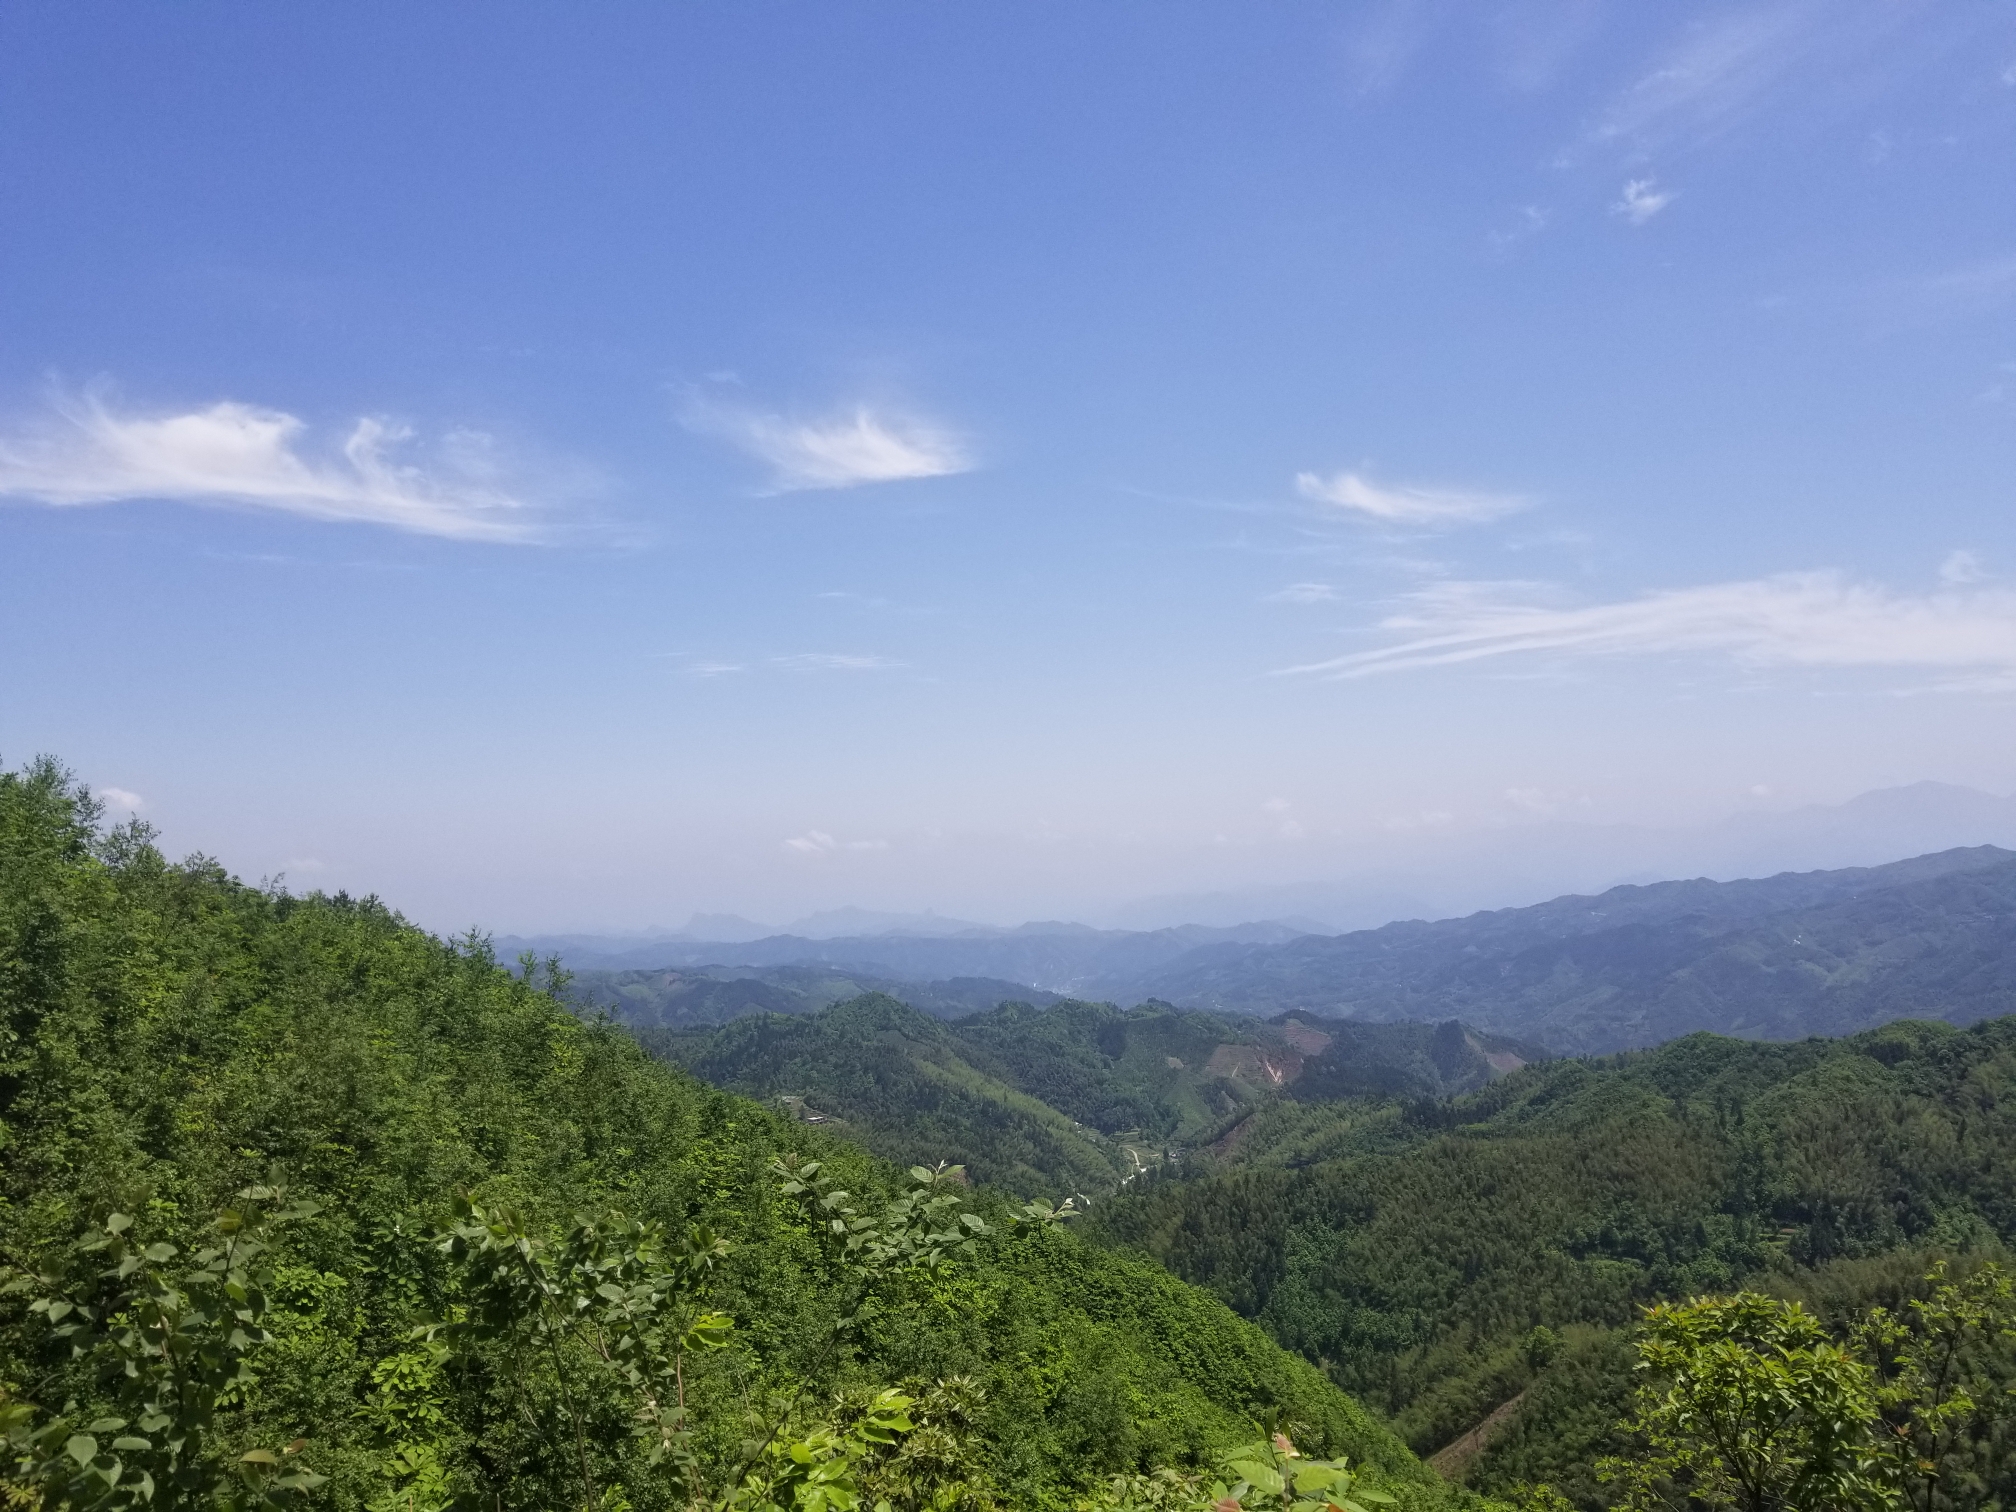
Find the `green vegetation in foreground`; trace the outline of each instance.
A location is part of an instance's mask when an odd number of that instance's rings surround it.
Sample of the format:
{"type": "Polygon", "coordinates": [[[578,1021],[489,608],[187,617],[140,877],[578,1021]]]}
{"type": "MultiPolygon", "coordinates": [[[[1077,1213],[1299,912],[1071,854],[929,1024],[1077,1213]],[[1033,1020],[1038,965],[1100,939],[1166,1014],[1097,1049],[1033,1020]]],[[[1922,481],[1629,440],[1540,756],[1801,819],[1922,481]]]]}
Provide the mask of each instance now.
{"type": "MultiPolygon", "coordinates": [[[[1677,1506],[1762,1512],[1983,1512],[2005,1506],[2016,1489],[2016,1394],[2016,1288],[1998,1266],[1983,1265],[1956,1283],[1941,1265],[1922,1279],[1924,1292],[1899,1309],[1877,1306],[1834,1331],[1798,1304],[1752,1292],[1651,1308],[1637,1335],[1644,1377],[1623,1430],[1632,1452],[1603,1462],[1597,1473],[1630,1512],[1664,1512],[1677,1506]]],[[[1519,1499],[1530,1507],[1560,1503],[1553,1488],[1523,1488],[1519,1499]]]]}
{"type": "Polygon", "coordinates": [[[1218,1174],[1161,1180],[1094,1209],[1095,1237],[1150,1256],[1218,1294],[1393,1419],[1417,1453],[1436,1452],[1515,1397],[1519,1405],[1470,1472],[1470,1484],[1499,1493],[1520,1482],[1554,1482],[1586,1507],[1604,1503],[1592,1466],[1621,1443],[1613,1427],[1628,1412],[1633,1373],[1628,1329],[1645,1303],[1749,1286],[1807,1299],[1827,1318],[1908,1297],[1937,1254],[1997,1253],[2016,1231],[2016,1017],[1957,1028],[1909,1020],[1845,1040],[1763,1044],[1695,1035],[1649,1052],[1534,1065],[1454,1101],[1375,1105],[1269,1103],[1221,1145],[1218,1174]]]}
{"type": "Polygon", "coordinates": [[[1042,1007],[1012,1002],[970,1017],[944,1022],[884,994],[872,994],[808,1015],[756,1015],[717,1028],[676,1033],[644,1027],[635,1031],[650,1049],[717,1086],[767,1101],[787,1097],[875,1152],[903,1164],[949,1159],[965,1165],[977,1179],[1025,1195],[1104,1194],[1279,1098],[1333,1098],[1355,1094],[1427,1096],[1475,1086],[1541,1052],[1469,1031],[1459,1024],[1350,1024],[1299,1016],[1272,1023],[1150,1004],[1130,1009],[1066,1000],[1042,1007]]]}
{"type": "Polygon", "coordinates": [[[81,1423],[130,1417],[29,1302],[133,1281],[98,1279],[104,1256],[77,1248],[120,1218],[171,1288],[238,1224],[261,1183],[286,1187],[287,1219],[268,1223],[241,1292],[258,1295],[256,1366],[217,1385],[209,1440],[228,1465],[312,1466],[314,1506],[414,1510],[460,1502],[545,1508],[577,1506],[584,1452],[608,1509],[684,1505],[683,1482],[653,1469],[614,1377],[599,1375],[579,1336],[505,1331],[439,1352],[415,1326],[467,1318],[484,1293],[443,1233],[458,1221],[493,1228],[554,1265],[582,1250],[576,1218],[618,1238],[640,1223],[677,1247],[699,1226],[725,1244],[706,1281],[707,1308],[733,1321],[722,1348],[695,1351],[683,1383],[697,1456],[714,1486],[741,1452],[747,1413],[805,1403],[787,1434],[860,1433],[884,1390],[908,1394],[1003,1505],[1060,1508],[1108,1476],[1197,1464],[1252,1438],[1252,1421],[1295,1423],[1307,1449],[1348,1459],[1406,1507],[1428,1509],[1452,1494],[1367,1412],[1200,1289],[1047,1226],[1010,1225],[1003,1200],[978,1193],[969,1208],[987,1227],[956,1265],[889,1276],[876,1315],[840,1351],[827,1348],[855,1295],[771,1163],[815,1154],[867,1214],[900,1200],[902,1178],[859,1151],[655,1062],[615,1027],[586,1022],[496,965],[480,941],[441,943],[374,902],[246,888],[202,858],[169,865],[137,825],[102,833],[93,804],[50,763],[0,777],[0,1250],[23,1287],[0,1300],[0,1374],[11,1432],[33,1433],[23,1402],[81,1423]]]}

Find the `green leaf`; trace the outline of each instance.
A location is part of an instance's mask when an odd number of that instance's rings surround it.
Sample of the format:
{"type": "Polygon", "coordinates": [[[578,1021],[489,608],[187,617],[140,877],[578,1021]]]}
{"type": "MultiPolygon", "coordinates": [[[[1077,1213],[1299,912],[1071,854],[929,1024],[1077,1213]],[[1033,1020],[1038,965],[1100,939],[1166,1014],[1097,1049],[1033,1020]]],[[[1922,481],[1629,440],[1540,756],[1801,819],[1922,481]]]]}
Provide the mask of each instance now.
{"type": "Polygon", "coordinates": [[[1228,1467],[1256,1488],[1270,1495],[1281,1496],[1286,1488],[1282,1475],[1271,1466],[1247,1461],[1231,1461],[1228,1467]]]}
{"type": "Polygon", "coordinates": [[[706,1313],[695,1320],[682,1341],[685,1348],[692,1349],[719,1349],[727,1346],[734,1324],[732,1318],[719,1313],[706,1313]]]}

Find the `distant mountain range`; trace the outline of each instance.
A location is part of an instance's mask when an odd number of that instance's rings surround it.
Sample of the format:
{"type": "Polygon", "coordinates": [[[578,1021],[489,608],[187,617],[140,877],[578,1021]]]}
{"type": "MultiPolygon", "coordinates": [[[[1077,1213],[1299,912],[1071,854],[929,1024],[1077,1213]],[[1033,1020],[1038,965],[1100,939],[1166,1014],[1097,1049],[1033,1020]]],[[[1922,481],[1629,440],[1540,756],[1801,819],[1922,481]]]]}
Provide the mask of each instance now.
{"type": "Polygon", "coordinates": [[[1699,1029],[1768,1040],[1849,1033],[1906,1016],[1965,1024],[2016,1010],[2016,852],[1982,845],[1885,865],[1721,883],[1700,880],[1614,888],[1602,894],[1430,923],[1406,922],[1340,936],[1311,936],[1276,946],[1209,946],[1158,969],[1089,985],[1094,996],[1161,997],[1179,1004],[1263,1015],[1300,1011],[1377,1021],[1458,1018],[1485,1029],[1536,1041],[1559,1053],[1599,1052],[1655,1044],[1699,1029]]]}
{"type": "Polygon", "coordinates": [[[1122,928],[1157,928],[1180,922],[1216,926],[1254,919],[1301,920],[1312,934],[1365,929],[1398,919],[1451,917],[1569,894],[1596,893],[1616,885],[1686,877],[1734,878],[1874,865],[1896,858],[1988,843],[2016,848],[2016,800],[1949,783],[1923,782],[1864,793],[1843,803],[1776,810],[1759,807],[1707,825],[1666,828],[1637,825],[1601,825],[1556,818],[1434,832],[1415,831],[1359,845],[1352,862],[1319,879],[1145,898],[1108,911],[1098,922],[1122,928]]]}
{"type": "MultiPolygon", "coordinates": [[[[1288,1012],[1380,1022],[1456,1020],[1567,1053],[1596,1053],[1653,1044],[1696,1030],[1771,1039],[1852,1033],[1904,1015],[1964,1024],[2016,1010],[2016,851],[1977,844],[1890,863],[1731,881],[1691,880],[1631,885],[1435,922],[1405,921],[1339,935],[1312,932],[1289,920],[1127,932],[1052,921],[1002,929],[925,915],[923,922],[892,915],[827,915],[827,922],[891,926],[892,931],[826,938],[790,934],[740,941],[591,941],[602,949],[571,949],[567,938],[496,943],[558,952],[577,973],[577,994],[635,1023],[675,1027],[723,1023],[750,1012],[808,1013],[863,992],[886,992],[938,1017],[955,1018],[1015,999],[1041,1005],[1061,997],[1170,1004],[1270,1018],[1288,1012]]],[[[1914,822],[1950,798],[1961,825],[1983,796],[1927,785],[1869,798],[1873,810],[1900,803],[1914,822]]]]}

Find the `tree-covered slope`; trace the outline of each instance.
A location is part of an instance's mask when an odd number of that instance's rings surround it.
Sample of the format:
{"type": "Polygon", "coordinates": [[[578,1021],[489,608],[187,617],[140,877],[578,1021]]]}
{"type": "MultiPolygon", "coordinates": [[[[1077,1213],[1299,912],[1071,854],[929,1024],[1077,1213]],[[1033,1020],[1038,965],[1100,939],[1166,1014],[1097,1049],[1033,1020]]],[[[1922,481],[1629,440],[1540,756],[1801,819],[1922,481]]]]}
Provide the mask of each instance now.
{"type": "Polygon", "coordinates": [[[949,1160],[966,1166],[973,1179],[1023,1194],[1057,1198],[1076,1192],[1106,1192],[1116,1187],[1129,1168],[1122,1146],[966,1061],[948,1025],[886,995],[867,995],[810,1016],[770,1015],[744,1018],[712,1031],[681,1034],[638,1031],[646,1046],[715,1085],[774,1103],[789,1096],[802,1117],[837,1120],[834,1130],[891,1160],[906,1164],[949,1160]]]}
{"type": "Polygon", "coordinates": [[[1098,1208],[1094,1221],[1107,1241],[1154,1256],[1186,1278],[1209,1286],[1350,1389],[1388,1410],[1418,1451],[1435,1450],[1524,1390],[1520,1428],[1483,1458],[1483,1485],[1551,1478],[1595,1496],[1588,1465],[1628,1392],[1628,1355],[1620,1333],[1644,1302],[1761,1281],[1796,1290],[1821,1266],[1908,1253],[1907,1273],[1922,1273],[1924,1252],[2003,1244],[2016,1236],[2016,1017],[1962,1029],[1909,1021],[1844,1040],[1764,1045],[1698,1034],[1649,1052],[1531,1066],[1464,1098],[1395,1106],[1274,1104],[1260,1110],[1214,1158],[1219,1172],[1163,1181],[1098,1208]]]}
{"type": "Polygon", "coordinates": [[[1776,1039],[1847,1033],[1906,1016],[1938,1017],[1962,1024],[2016,1009],[2016,855],[1979,846],[1877,867],[1720,883],[1701,880],[1634,887],[1433,923],[1404,923],[1337,937],[1310,937],[1274,946],[1214,947],[1118,987],[1193,1006],[1267,1015],[1293,1010],[1377,1020],[1449,1018],[1542,1043],[1558,1053],[1602,1052],[1660,1042],[1699,1030],[1776,1039]]]}
{"type": "MultiPolygon", "coordinates": [[[[1249,1434],[1253,1416],[1304,1421],[1318,1445],[1376,1465],[1407,1503],[1425,1507],[1444,1493],[1389,1433],[1314,1370],[1162,1269],[1045,1229],[1011,1230],[996,1200],[978,1195],[991,1224],[972,1261],[907,1282],[850,1354],[813,1352],[840,1304],[817,1242],[765,1169],[777,1154],[817,1152],[867,1200],[896,1180],[885,1166],[757,1105],[710,1089],[497,967],[480,942],[441,943],[372,900],[290,896],[243,886],[203,859],[169,865],[136,828],[101,834],[77,790],[48,764],[0,777],[0,1258],[21,1274],[62,1266],[88,1225],[117,1208],[149,1239],[191,1249],[235,1191],[273,1177],[320,1208],[278,1234],[270,1330],[255,1378],[224,1398],[217,1431],[239,1449],[305,1435],[325,1506],[407,1505],[392,1457],[399,1435],[421,1434],[443,1463],[508,1506],[571,1506],[567,1462],[578,1447],[545,1429],[555,1402],[448,1374],[411,1331],[456,1305],[456,1283],[435,1237],[458,1192],[520,1209],[534,1229],[618,1210],[674,1228],[701,1220],[731,1243],[718,1286],[738,1342],[686,1381],[707,1457],[736,1455],[742,1415],[803,1376],[819,1398],[847,1381],[898,1384],[964,1374],[983,1391],[978,1450],[1009,1505],[1057,1506],[1096,1475],[1194,1457],[1249,1434]]],[[[53,1412],[73,1392],[89,1419],[96,1388],[15,1296],[0,1314],[0,1383],[53,1412]]],[[[682,1500],[618,1449],[601,1449],[640,1510],[682,1500]]]]}
{"type": "Polygon", "coordinates": [[[574,971],[568,991],[575,1002],[605,1011],[626,1025],[638,1028],[687,1028],[720,1025],[754,1013],[810,1013],[871,992],[892,995],[931,1015],[950,1018],[982,1012],[1008,1000],[1046,1004],[1057,1001],[1056,995],[1005,980],[970,976],[934,981],[902,981],[825,966],[795,965],[767,967],[710,967],[574,971]]]}
{"type": "Polygon", "coordinates": [[[750,1016],[717,1028],[677,1033],[641,1027],[644,1043],[713,1084],[761,1099],[789,1098],[803,1116],[834,1120],[837,1131],[898,1163],[950,1159],[966,1165],[977,1179],[1027,1195],[1102,1194],[1277,1097],[1328,1099],[1353,1095],[1433,1096],[1478,1086],[1540,1052],[1464,1029],[1460,1024],[1355,1024],[1300,1018],[1273,1023],[1151,1004],[1127,1010],[1067,1000],[1044,1007],[1012,1002],[966,1018],[943,1022],[887,995],[876,993],[809,1015],[750,1016]]]}

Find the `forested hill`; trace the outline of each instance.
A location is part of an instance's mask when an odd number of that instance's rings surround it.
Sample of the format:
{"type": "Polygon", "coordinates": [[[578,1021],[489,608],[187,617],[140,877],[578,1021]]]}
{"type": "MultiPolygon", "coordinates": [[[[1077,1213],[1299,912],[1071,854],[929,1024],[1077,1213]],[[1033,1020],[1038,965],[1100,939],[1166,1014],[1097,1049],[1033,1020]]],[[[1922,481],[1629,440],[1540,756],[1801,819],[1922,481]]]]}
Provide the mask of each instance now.
{"type": "Polygon", "coordinates": [[[1470,1089],[1545,1052],[1465,1029],[1461,1024],[1358,1024],[1290,1017],[1271,1023],[1150,1003],[1130,1010],[1069,1000],[1042,1007],[1013,1002],[948,1023],[884,994],[873,993],[808,1016],[756,1015],[710,1030],[673,1033],[647,1026],[636,1030],[650,1049],[724,1088],[788,1105],[899,1163],[950,1158],[965,1164],[976,1178],[1027,1195],[1102,1194],[1186,1147],[1211,1138],[1272,1097],[1432,1097],[1470,1089]]]}
{"type": "MultiPolygon", "coordinates": [[[[1624,1332],[1644,1302],[1753,1285],[1838,1306],[1895,1301],[1936,1255],[1999,1250],[2016,1238],[2016,1017],[1959,1029],[1937,1022],[1903,1022],[1845,1040],[1766,1045],[1697,1034],[1646,1053],[1532,1065],[1451,1103],[1390,1106],[1270,1102],[1181,1180],[1159,1180],[1095,1209],[1096,1232],[1216,1291],[1394,1418],[1418,1451],[1433,1452],[1508,1403],[1517,1403],[1510,1428],[1485,1455],[1476,1483],[1501,1493],[1520,1481],[1553,1480],[1592,1508],[1606,1501],[1589,1472],[1630,1392],[1632,1361],[1624,1332]]],[[[2004,1498],[2016,1493],[2016,1441],[1999,1450],[2004,1498]]]]}
{"type": "Polygon", "coordinates": [[[1453,1018],[1570,1054],[1650,1045],[1698,1030],[1774,1039],[1847,1033],[1905,1016],[1937,1017],[1961,1024],[2016,1010],[2016,854],[1984,845],[1882,866],[1721,883],[1699,880],[1637,886],[1446,921],[1401,923],[1337,937],[1310,936],[1276,946],[1204,948],[1160,971],[1098,985],[1098,990],[1265,1016],[1292,1010],[1376,1020],[1453,1018]]]}
{"type": "Polygon", "coordinates": [[[957,1018],[990,1009],[1003,1002],[1021,1001],[1044,1006],[1059,1000],[1058,995],[1004,979],[967,976],[939,980],[901,981],[860,971],[820,965],[792,965],[772,967],[704,967],[574,971],[569,986],[570,998],[592,1009],[602,1009],[632,1028],[689,1028],[719,1025],[753,1013],[805,1014],[866,994],[888,994],[936,1017],[957,1018]]]}
{"type": "MultiPolygon", "coordinates": [[[[91,806],[56,767],[44,764],[0,778],[0,1258],[29,1291],[0,1294],[0,1422],[29,1461],[48,1425],[47,1475],[86,1478],[60,1504],[87,1505],[121,1464],[257,1481],[262,1455],[325,1475],[315,1507],[685,1507],[694,1485],[748,1460],[749,1413],[769,1413],[826,1474],[885,1473],[900,1507],[1062,1507],[1110,1473],[1197,1459],[1252,1434],[1252,1420],[1304,1422],[1312,1446],[1354,1457],[1412,1509],[1437,1505],[1447,1492],[1386,1430],[1313,1369],[1200,1290],[975,1194],[963,1218],[925,1245],[924,1209],[888,1206],[879,1232],[908,1235],[871,1263],[825,1243],[769,1166],[777,1155],[817,1154],[871,1216],[905,1184],[893,1169],[753,1103],[712,1090],[499,968],[481,942],[441,943],[374,902],[246,888],[204,860],[169,865],[136,827],[101,833],[91,806]],[[166,1305],[209,1354],[175,1356],[219,1392],[214,1427],[197,1397],[126,1398],[171,1367],[91,1320],[166,1305]],[[661,1336],[623,1321],[684,1288],[711,1301],[661,1336]],[[909,1453],[911,1422],[858,1405],[881,1387],[908,1387],[930,1429],[909,1453]],[[100,1296],[136,1277],[152,1290],[83,1311],[29,1310],[29,1294],[100,1296]],[[534,1262],[598,1312],[544,1312],[534,1262]],[[202,1306],[246,1254],[251,1268],[212,1328],[202,1306]],[[288,1188],[274,1228],[252,1226],[267,1182],[288,1188]],[[256,1350],[245,1378],[225,1389],[213,1361],[256,1350]],[[654,1375],[669,1340],[685,1339],[683,1375],[654,1375]],[[595,1340],[630,1339],[641,1353],[605,1358],[595,1340]],[[182,1450],[147,1435],[192,1423],[182,1450]],[[458,1191],[477,1205],[452,1232],[458,1191]],[[575,1214],[594,1225],[561,1238],[575,1214]]],[[[163,1488],[158,1505],[211,1505],[210,1495],[163,1488]]],[[[33,1505],[35,1493],[9,1481],[7,1505],[33,1505]]]]}

